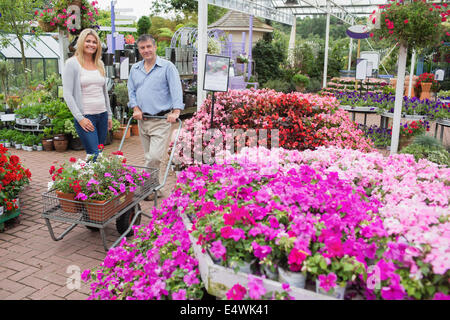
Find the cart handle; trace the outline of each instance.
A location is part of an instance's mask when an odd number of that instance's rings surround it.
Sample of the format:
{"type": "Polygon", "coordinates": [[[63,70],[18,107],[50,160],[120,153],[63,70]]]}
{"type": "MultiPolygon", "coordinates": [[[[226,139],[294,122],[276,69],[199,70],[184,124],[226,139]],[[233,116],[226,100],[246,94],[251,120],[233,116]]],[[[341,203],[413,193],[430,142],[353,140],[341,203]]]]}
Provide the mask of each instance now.
{"type": "MultiPolygon", "coordinates": [[[[177,118],[178,122],[178,128],[177,132],[171,152],[170,156],[165,172],[163,182],[154,189],[155,194],[158,190],[160,190],[165,185],[170,167],[174,156],[177,143],[179,136],[181,131],[182,123],[181,119],[179,117],[177,118]]],[[[124,143],[126,134],[133,118],[131,116],[127,124],[126,130],[125,130],[118,150],[121,151],[123,144],[124,143]]],[[[145,118],[166,119],[168,119],[166,115],[162,116],[158,116],[150,115],[146,113],[144,113],[145,118]]],[[[155,195],[155,201],[156,199],[156,193],[155,195]]]]}

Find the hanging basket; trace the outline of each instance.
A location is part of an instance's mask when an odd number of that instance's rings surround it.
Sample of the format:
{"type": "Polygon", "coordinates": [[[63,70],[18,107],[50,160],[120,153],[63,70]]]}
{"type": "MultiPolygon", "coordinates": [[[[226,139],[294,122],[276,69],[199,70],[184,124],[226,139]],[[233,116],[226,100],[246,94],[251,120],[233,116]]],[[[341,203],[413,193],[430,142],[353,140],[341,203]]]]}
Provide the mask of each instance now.
{"type": "Polygon", "coordinates": [[[39,20],[38,23],[41,29],[45,32],[52,32],[56,30],[57,28],[57,26],[55,25],[50,25],[50,23],[47,23],[43,21],[39,20]]]}
{"type": "Polygon", "coordinates": [[[70,0],[68,3],[69,7],[71,5],[75,5],[81,8],[82,6],[82,0],[70,0]]]}

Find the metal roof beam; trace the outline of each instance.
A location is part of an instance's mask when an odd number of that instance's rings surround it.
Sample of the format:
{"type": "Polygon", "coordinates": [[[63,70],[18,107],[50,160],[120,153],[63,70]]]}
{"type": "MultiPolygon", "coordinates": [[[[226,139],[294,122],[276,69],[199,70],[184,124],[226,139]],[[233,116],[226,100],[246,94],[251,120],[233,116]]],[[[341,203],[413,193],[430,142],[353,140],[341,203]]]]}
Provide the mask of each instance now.
{"type": "Polygon", "coordinates": [[[256,1],[244,0],[207,0],[208,4],[214,5],[220,7],[244,13],[258,17],[270,20],[289,25],[293,25],[295,20],[295,16],[290,12],[286,12],[279,10],[273,6],[268,6],[268,1],[262,1],[254,0],[256,1]]]}

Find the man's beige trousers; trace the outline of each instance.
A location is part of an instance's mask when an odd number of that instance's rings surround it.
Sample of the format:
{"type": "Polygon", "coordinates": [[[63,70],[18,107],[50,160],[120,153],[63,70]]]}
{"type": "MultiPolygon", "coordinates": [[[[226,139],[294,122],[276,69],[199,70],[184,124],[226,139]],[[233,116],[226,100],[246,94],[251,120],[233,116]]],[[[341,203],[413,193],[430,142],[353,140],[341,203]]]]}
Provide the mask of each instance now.
{"type": "MultiPolygon", "coordinates": [[[[140,120],[138,121],[139,133],[144,152],[145,160],[145,167],[155,168],[159,168],[159,183],[162,184],[169,157],[167,151],[168,147],[170,144],[170,139],[172,131],[175,127],[165,119],[151,119],[146,121],[140,120]]],[[[163,196],[168,196],[169,187],[166,183],[162,191],[163,196]]],[[[178,126],[178,123],[174,124],[178,126]]],[[[171,173],[170,169],[168,173],[171,173]]]]}

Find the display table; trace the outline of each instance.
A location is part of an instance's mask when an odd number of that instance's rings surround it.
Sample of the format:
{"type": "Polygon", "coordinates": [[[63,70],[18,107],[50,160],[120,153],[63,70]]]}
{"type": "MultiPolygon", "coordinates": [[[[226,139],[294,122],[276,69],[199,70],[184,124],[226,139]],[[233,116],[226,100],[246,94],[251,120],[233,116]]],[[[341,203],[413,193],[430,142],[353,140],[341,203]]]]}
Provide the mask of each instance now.
{"type": "Polygon", "coordinates": [[[377,107],[361,107],[357,106],[341,105],[340,108],[344,110],[352,113],[352,121],[354,121],[355,123],[356,113],[363,113],[364,115],[364,126],[366,126],[367,120],[367,114],[372,114],[377,113],[377,107]]]}
{"type": "Polygon", "coordinates": [[[450,119],[440,119],[436,121],[436,124],[435,133],[434,137],[437,138],[437,135],[439,126],[441,126],[440,139],[441,143],[443,143],[444,127],[450,127],[450,119]]]}

